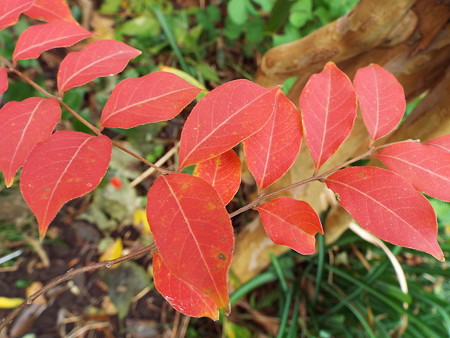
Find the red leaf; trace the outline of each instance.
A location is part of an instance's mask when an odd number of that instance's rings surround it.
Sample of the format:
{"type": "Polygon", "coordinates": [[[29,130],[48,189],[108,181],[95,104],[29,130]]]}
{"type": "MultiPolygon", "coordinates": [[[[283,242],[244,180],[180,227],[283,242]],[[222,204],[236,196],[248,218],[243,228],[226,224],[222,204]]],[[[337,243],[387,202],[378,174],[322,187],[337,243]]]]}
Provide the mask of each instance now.
{"type": "Polygon", "coordinates": [[[153,272],[155,287],[170,304],[178,311],[188,316],[195,317],[208,317],[214,320],[219,320],[219,311],[214,301],[210,298],[176,276],[163,261],[158,252],[153,252],[153,272]]]}
{"type": "Polygon", "coordinates": [[[4,93],[8,88],[8,72],[6,68],[0,67],[0,95],[4,93]]]}
{"type": "Polygon", "coordinates": [[[113,75],[122,71],[130,60],[142,53],[138,50],[133,48],[121,42],[112,40],[98,40],[85,47],[82,51],[69,53],[61,63],[57,76],[58,82],[58,89],[61,94],[74,87],[80,86],[99,77],[113,75]]]}
{"type": "Polygon", "coordinates": [[[450,201],[450,153],[443,149],[431,145],[412,142],[403,142],[388,146],[376,154],[376,157],[382,161],[387,167],[405,178],[418,190],[438,199],[446,201],[450,201]]]}
{"type": "Polygon", "coordinates": [[[13,55],[13,61],[25,59],[36,58],[43,52],[47,50],[59,47],[68,47],[92,35],[91,33],[80,26],[71,22],[59,21],[55,21],[50,23],[33,26],[24,31],[19,37],[13,55]]]}
{"type": "Polygon", "coordinates": [[[247,80],[235,80],[215,88],[199,101],[190,114],[186,122],[181,135],[179,160],[181,168],[203,161],[227,151],[262,128],[266,124],[272,113],[276,95],[279,90],[278,88],[266,89],[247,80]]]}
{"type": "Polygon", "coordinates": [[[194,175],[203,179],[212,186],[218,193],[224,205],[228,204],[232,199],[238,190],[241,182],[241,163],[239,158],[233,150],[229,150],[229,151],[205,161],[198,163],[194,170],[194,175]]]}
{"type": "Polygon", "coordinates": [[[312,75],[303,90],[300,97],[300,106],[302,113],[303,122],[305,129],[305,138],[315,164],[317,169],[333,154],[347,137],[352,129],[357,112],[356,95],[351,82],[347,76],[331,62],[328,62],[321,73],[312,75]]]}
{"type": "Polygon", "coordinates": [[[67,4],[66,0],[35,0],[33,6],[28,10],[24,13],[28,16],[35,19],[42,19],[48,22],[60,20],[68,21],[72,22],[77,23],[77,22],[73,17],[71,13],[70,8],[67,4]]]}
{"type": "Polygon", "coordinates": [[[20,182],[22,195],[38,220],[40,237],[43,238],[50,223],[63,205],[70,200],[84,195],[96,188],[105,174],[111,158],[112,144],[109,138],[105,136],[92,136],[84,133],[72,131],[59,131],[43,142],[38,144],[32,151],[24,164],[20,182]]]}
{"type": "Polygon", "coordinates": [[[450,134],[446,135],[444,135],[430,140],[424,143],[426,144],[433,145],[438,147],[449,152],[450,152],[450,134]]]}
{"type": "Polygon", "coordinates": [[[21,14],[32,6],[35,0],[4,0],[0,2],[0,30],[15,24],[17,22],[20,15],[21,14]]]}
{"type": "Polygon", "coordinates": [[[353,167],[340,170],[326,179],[327,186],[338,194],[339,202],[353,217],[360,225],[380,238],[393,244],[411,248],[429,253],[437,259],[443,261],[444,259],[443,253],[436,240],[437,232],[437,222],[435,213],[432,207],[425,197],[414,189],[412,185],[401,176],[388,170],[375,167],[353,167]]]}
{"type": "Polygon", "coordinates": [[[101,127],[122,128],[130,128],[149,123],[171,119],[181,112],[199,93],[201,89],[190,84],[186,81],[175,75],[167,72],[157,72],[138,78],[122,80],[113,90],[102,112],[101,127]]]}
{"type": "Polygon", "coordinates": [[[0,142],[2,151],[0,153],[0,169],[4,174],[6,185],[8,187],[12,185],[17,170],[24,164],[27,157],[37,143],[45,140],[50,137],[55,126],[61,118],[61,110],[56,100],[32,97],[20,102],[13,101],[7,103],[0,111],[0,142]]]}
{"type": "Polygon", "coordinates": [[[213,300],[218,308],[229,313],[229,299],[227,285],[227,275],[234,245],[233,232],[230,219],[217,192],[207,183],[203,179],[185,174],[173,174],[159,177],[150,189],[148,194],[147,211],[148,221],[161,257],[171,272],[184,282],[205,296],[213,300]]]}
{"type": "Polygon", "coordinates": [[[376,140],[384,136],[393,130],[398,125],[402,118],[406,107],[406,102],[403,87],[391,73],[376,64],[372,64],[368,66],[359,69],[356,74],[354,80],[354,85],[364,122],[372,139],[376,140]]]}
{"type": "Polygon", "coordinates": [[[281,92],[279,92],[278,99],[273,114],[265,126],[259,131],[247,139],[243,142],[246,160],[248,167],[254,178],[260,190],[264,189],[279,179],[290,169],[297,157],[301,145],[302,129],[301,118],[299,112],[290,100],[281,92]]]}
{"type": "Polygon", "coordinates": [[[274,243],[287,246],[301,254],[313,254],[315,251],[315,234],[319,232],[323,234],[322,226],[319,217],[312,207],[307,203],[303,201],[299,201],[288,197],[282,197],[263,204],[256,208],[260,214],[263,225],[268,236],[274,243]]]}

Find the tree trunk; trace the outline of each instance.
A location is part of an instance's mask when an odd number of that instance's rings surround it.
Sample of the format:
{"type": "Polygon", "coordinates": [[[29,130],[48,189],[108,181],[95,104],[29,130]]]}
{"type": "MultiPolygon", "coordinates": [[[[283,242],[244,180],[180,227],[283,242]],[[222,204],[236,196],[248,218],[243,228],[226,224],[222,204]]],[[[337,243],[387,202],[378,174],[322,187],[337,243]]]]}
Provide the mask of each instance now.
{"type": "MultiPolygon", "coordinates": [[[[450,133],[450,19],[450,0],[399,0],[395,1],[361,0],[350,13],[297,41],[273,48],[264,55],[257,73],[256,82],[267,87],[283,84],[286,79],[296,76],[297,80],[287,96],[298,106],[299,95],[310,76],[320,71],[328,61],[333,61],[352,79],[357,70],[372,63],[378,64],[393,73],[404,87],[407,100],[411,101],[420,96],[425,96],[407,119],[394,132],[378,141],[376,145],[410,138],[424,140],[450,133]]],[[[273,244],[267,237],[260,222],[256,219],[244,229],[237,239],[234,261],[231,268],[237,278],[235,287],[247,281],[256,275],[270,263],[269,252],[281,254],[290,248],[273,244]]],[[[334,197],[322,183],[314,182],[290,191],[289,196],[309,202],[319,213],[333,206],[325,224],[326,243],[336,240],[347,227],[352,218],[340,207],[335,205],[334,197]]],[[[326,171],[367,150],[370,140],[359,113],[350,136],[333,156],[325,163],[320,172],[326,171]]],[[[272,191],[312,175],[314,166],[304,141],[302,149],[294,166],[283,178],[267,190],[272,191]]]]}

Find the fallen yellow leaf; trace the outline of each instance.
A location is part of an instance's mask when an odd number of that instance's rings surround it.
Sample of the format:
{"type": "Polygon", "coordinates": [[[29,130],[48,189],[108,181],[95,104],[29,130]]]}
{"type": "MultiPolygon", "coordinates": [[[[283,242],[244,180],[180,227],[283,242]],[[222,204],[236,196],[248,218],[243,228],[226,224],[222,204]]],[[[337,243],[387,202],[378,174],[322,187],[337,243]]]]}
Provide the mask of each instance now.
{"type": "Polygon", "coordinates": [[[145,209],[138,209],[134,212],[133,217],[133,225],[140,228],[139,229],[144,233],[150,233],[150,229],[145,209]]]}
{"type": "Polygon", "coordinates": [[[99,261],[113,260],[118,258],[122,256],[123,248],[123,244],[121,238],[117,238],[112,244],[108,246],[101,256],[100,255],[99,261]]]}
{"type": "Polygon", "coordinates": [[[24,300],[25,299],[20,298],[16,298],[0,297],[0,308],[3,309],[11,309],[16,307],[20,305],[24,300]]]}

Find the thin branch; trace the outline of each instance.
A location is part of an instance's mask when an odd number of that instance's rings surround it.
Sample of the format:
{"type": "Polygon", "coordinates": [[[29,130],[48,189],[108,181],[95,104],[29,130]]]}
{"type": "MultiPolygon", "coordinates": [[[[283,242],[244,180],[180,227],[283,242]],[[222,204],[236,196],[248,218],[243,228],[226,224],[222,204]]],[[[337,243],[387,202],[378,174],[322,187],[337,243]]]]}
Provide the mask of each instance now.
{"type": "Polygon", "coordinates": [[[0,324],[0,331],[8,325],[27,305],[31,305],[36,299],[54,287],[66,281],[70,280],[76,276],[86,272],[91,272],[99,269],[106,268],[110,268],[114,265],[129,260],[134,259],[155,249],[155,243],[145,247],[134,251],[126,255],[116,259],[112,260],[105,261],[97,263],[87,266],[76,269],[70,269],[63,275],[56,277],[48,283],[41,289],[30,296],[20,305],[13,310],[9,315],[4,318],[0,324]]]}
{"type": "MultiPolygon", "coordinates": [[[[173,147],[159,159],[155,163],[156,166],[160,167],[166,163],[177,151],[179,146],[179,142],[173,147]]],[[[141,183],[144,180],[148,177],[155,172],[155,168],[151,167],[141,174],[130,183],[131,186],[134,187],[141,183]]]]}
{"type": "Polygon", "coordinates": [[[122,146],[119,142],[115,141],[112,141],[113,145],[125,152],[141,161],[157,171],[161,174],[170,174],[174,173],[173,171],[166,169],[161,168],[154,164],[150,162],[144,158],[128,149],[122,146]]]}
{"type": "Polygon", "coordinates": [[[94,126],[80,115],[76,112],[70,107],[65,103],[61,97],[58,97],[57,100],[61,106],[65,108],[68,112],[83,124],[86,126],[97,135],[99,136],[102,135],[100,129],[94,126]]]}
{"type": "Polygon", "coordinates": [[[369,148],[369,150],[362,154],[351,159],[336,167],[324,172],[320,174],[316,174],[306,179],[299,181],[293,183],[268,194],[261,193],[255,200],[235,211],[229,214],[230,218],[234,217],[246,211],[254,208],[261,204],[265,200],[269,198],[277,195],[285,191],[304,185],[313,181],[322,181],[332,174],[345,167],[360,160],[368,158],[372,156],[377,152],[384,148],[394,144],[406,142],[421,142],[417,140],[408,139],[410,140],[405,140],[369,148]]]}

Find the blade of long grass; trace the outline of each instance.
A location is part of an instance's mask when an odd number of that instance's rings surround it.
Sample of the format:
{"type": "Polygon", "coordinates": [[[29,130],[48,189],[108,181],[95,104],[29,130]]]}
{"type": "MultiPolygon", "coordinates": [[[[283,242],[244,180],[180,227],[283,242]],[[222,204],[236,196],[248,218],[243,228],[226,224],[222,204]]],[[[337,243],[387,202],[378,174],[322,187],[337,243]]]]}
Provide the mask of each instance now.
{"type": "Polygon", "coordinates": [[[348,274],[327,264],[327,268],[331,269],[337,275],[365,289],[369,293],[381,300],[393,309],[400,315],[405,314],[407,315],[409,320],[422,330],[422,333],[430,337],[437,337],[440,335],[431,329],[427,326],[419,319],[410,312],[404,309],[400,306],[384,295],[380,292],[374,289],[368,285],[348,274]]]}
{"type": "Polygon", "coordinates": [[[424,296],[420,295],[416,295],[415,298],[420,300],[425,303],[429,304],[432,308],[436,309],[437,311],[441,316],[444,322],[445,323],[447,336],[450,337],[450,317],[448,313],[448,308],[447,311],[440,305],[429,298],[430,295],[424,296]]]}
{"type": "MultiPolygon", "coordinates": [[[[374,268],[370,271],[369,272],[364,280],[367,284],[373,283],[377,278],[383,274],[386,269],[390,266],[390,264],[387,260],[378,266],[374,268]]],[[[347,300],[349,301],[361,293],[361,292],[365,289],[361,287],[357,287],[353,292],[348,295],[347,300]]],[[[342,304],[338,304],[327,312],[329,313],[327,314],[332,314],[338,311],[343,305],[342,304]]],[[[396,255],[401,251],[401,247],[395,247],[392,252],[396,255]]]]}
{"type": "Polygon", "coordinates": [[[291,322],[287,336],[289,338],[296,338],[297,336],[297,330],[298,322],[297,317],[298,319],[299,313],[301,295],[297,287],[298,283],[297,283],[296,287],[294,290],[295,297],[294,306],[291,322]]]}
{"type": "Polygon", "coordinates": [[[282,311],[279,330],[276,338],[280,338],[284,337],[284,332],[286,328],[289,316],[289,311],[292,300],[293,292],[294,288],[290,288],[287,293],[285,297],[284,306],[282,310],[282,311]]]}
{"type": "Polygon", "coordinates": [[[183,71],[193,76],[191,69],[187,64],[182,54],[180,49],[177,44],[175,37],[169,24],[165,16],[158,6],[152,5],[151,7],[156,17],[160,24],[162,29],[165,34],[170,45],[178,60],[183,71]]]}
{"type": "Polygon", "coordinates": [[[288,287],[285,276],[284,276],[282,267],[281,266],[276,256],[272,253],[270,253],[269,256],[272,262],[272,264],[279,279],[281,288],[284,294],[287,295],[288,291],[288,287]]]}
{"type": "Polygon", "coordinates": [[[277,276],[275,272],[269,271],[257,276],[241,286],[231,294],[230,299],[230,304],[233,305],[240,299],[255,289],[270,282],[277,280],[277,276]]]}
{"type": "Polygon", "coordinates": [[[318,249],[318,256],[317,261],[318,263],[317,272],[315,280],[315,288],[312,303],[314,305],[316,304],[320,289],[321,282],[323,274],[323,267],[325,256],[325,247],[324,236],[320,234],[319,233],[317,237],[318,249]]]}
{"type": "MultiPolygon", "coordinates": [[[[351,303],[345,300],[341,300],[344,304],[355,316],[364,328],[367,335],[372,338],[376,338],[377,337],[370,326],[367,322],[363,315],[361,314],[359,309],[357,308],[351,303]]],[[[324,285],[322,286],[327,292],[331,294],[338,299],[342,299],[342,296],[328,284],[323,283],[324,285]]]]}

